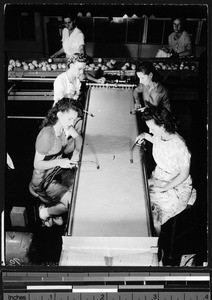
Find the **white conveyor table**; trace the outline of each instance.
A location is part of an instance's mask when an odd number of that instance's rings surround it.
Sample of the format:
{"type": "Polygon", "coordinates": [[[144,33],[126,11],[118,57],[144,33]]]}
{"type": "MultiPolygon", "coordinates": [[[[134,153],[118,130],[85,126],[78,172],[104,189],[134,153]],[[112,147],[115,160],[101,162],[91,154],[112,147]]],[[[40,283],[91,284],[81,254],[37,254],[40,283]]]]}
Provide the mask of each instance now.
{"type": "Polygon", "coordinates": [[[136,115],[129,114],[134,105],[132,88],[111,88],[107,86],[103,88],[89,87],[86,109],[95,116],[86,115],[84,131],[84,143],[82,152],[81,163],[78,173],[77,183],[73,195],[67,233],[63,238],[63,246],[59,265],[117,266],[144,266],[157,265],[157,246],[158,238],[151,235],[151,217],[149,205],[149,198],[143,153],[138,145],[132,149],[138,131],[136,115]]]}

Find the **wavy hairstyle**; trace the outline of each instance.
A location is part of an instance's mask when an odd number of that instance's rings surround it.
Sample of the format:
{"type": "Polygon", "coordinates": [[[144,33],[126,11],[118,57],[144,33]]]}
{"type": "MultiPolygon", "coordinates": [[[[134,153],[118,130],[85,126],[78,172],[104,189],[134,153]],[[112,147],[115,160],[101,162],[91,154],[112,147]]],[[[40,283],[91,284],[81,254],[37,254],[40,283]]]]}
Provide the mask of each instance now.
{"type": "Polygon", "coordinates": [[[57,102],[48,112],[47,115],[41,124],[40,129],[47,126],[51,126],[55,125],[58,120],[57,114],[59,111],[62,112],[68,111],[71,109],[77,112],[79,116],[82,115],[82,110],[80,106],[77,102],[76,100],[68,98],[63,98],[57,102]]]}
{"type": "Polygon", "coordinates": [[[164,107],[156,107],[154,106],[145,108],[142,114],[142,119],[146,121],[153,120],[154,120],[156,125],[160,127],[163,126],[165,130],[169,133],[176,133],[176,132],[178,128],[179,122],[173,114],[168,110],[164,107]]]}
{"type": "Polygon", "coordinates": [[[70,64],[74,64],[76,62],[80,62],[87,63],[88,61],[87,55],[86,55],[82,53],[74,53],[71,57],[67,59],[67,65],[69,68],[70,64]]]}
{"type": "Polygon", "coordinates": [[[160,82],[161,82],[161,78],[159,74],[155,68],[153,64],[148,61],[144,61],[140,63],[139,63],[136,69],[136,72],[141,72],[145,74],[145,75],[149,75],[151,73],[153,74],[152,79],[152,81],[157,83],[160,82]]]}

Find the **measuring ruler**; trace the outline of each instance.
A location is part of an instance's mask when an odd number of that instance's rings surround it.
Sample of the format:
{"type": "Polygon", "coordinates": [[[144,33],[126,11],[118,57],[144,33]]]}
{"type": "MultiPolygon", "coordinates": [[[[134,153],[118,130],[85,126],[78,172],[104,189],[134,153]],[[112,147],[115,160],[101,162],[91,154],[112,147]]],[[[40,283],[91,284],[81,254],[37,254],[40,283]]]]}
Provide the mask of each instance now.
{"type": "Polygon", "coordinates": [[[65,273],[43,272],[2,272],[3,292],[3,300],[206,300],[210,300],[210,292],[209,288],[210,278],[209,273],[159,273],[144,273],[140,272],[122,273],[65,273]]]}

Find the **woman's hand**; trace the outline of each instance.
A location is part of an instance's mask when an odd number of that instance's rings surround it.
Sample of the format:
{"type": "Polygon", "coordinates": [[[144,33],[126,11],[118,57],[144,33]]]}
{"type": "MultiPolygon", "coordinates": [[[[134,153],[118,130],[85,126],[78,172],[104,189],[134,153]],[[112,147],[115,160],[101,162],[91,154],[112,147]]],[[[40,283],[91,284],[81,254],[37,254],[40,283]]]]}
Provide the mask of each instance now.
{"type": "Polygon", "coordinates": [[[145,133],[141,133],[143,134],[138,135],[135,140],[135,143],[141,144],[144,140],[145,138],[145,133]]]}
{"type": "Polygon", "coordinates": [[[144,112],[146,108],[147,107],[142,107],[136,110],[140,111],[138,112],[144,112]]]}
{"type": "Polygon", "coordinates": [[[162,50],[166,53],[170,52],[168,51],[170,50],[166,47],[162,47],[161,50],[162,50]]]}
{"type": "Polygon", "coordinates": [[[49,57],[52,59],[57,57],[57,54],[56,53],[52,55],[49,57]]]}
{"type": "Polygon", "coordinates": [[[67,158],[63,158],[65,159],[60,159],[59,162],[59,166],[62,168],[66,168],[66,169],[70,168],[70,169],[74,167],[75,167],[76,164],[72,162],[67,158]]]}
{"type": "Polygon", "coordinates": [[[180,56],[179,55],[177,52],[172,51],[172,53],[170,57],[170,59],[179,59],[180,56]]]}
{"type": "Polygon", "coordinates": [[[164,192],[168,190],[164,187],[154,186],[149,185],[151,186],[149,186],[150,192],[155,193],[160,192],[164,192]]]}
{"type": "Polygon", "coordinates": [[[106,80],[106,78],[104,77],[102,77],[98,79],[97,82],[97,83],[104,84],[106,80]]]}
{"type": "Polygon", "coordinates": [[[135,103],[135,110],[138,110],[142,108],[140,107],[142,107],[140,103],[135,103]]]}

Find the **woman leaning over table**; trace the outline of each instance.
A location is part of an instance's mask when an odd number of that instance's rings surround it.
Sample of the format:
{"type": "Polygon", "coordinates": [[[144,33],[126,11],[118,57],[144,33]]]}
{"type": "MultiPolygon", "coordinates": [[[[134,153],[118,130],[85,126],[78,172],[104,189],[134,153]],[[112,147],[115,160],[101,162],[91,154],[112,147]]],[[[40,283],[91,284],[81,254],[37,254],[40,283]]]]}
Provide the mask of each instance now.
{"type": "Polygon", "coordinates": [[[81,81],[87,78],[87,79],[98,83],[102,83],[106,82],[104,77],[98,78],[98,79],[89,74],[84,74],[87,60],[87,58],[84,54],[76,53],[75,53],[67,60],[68,70],[58,75],[54,82],[53,86],[54,88],[54,94],[53,98],[54,100],[54,104],[59,100],[65,97],[67,98],[71,98],[78,101],[81,93],[81,81]]]}
{"type": "Polygon", "coordinates": [[[161,106],[165,107],[169,110],[171,110],[171,108],[168,90],[165,88],[161,82],[161,79],[157,71],[153,65],[153,64],[147,61],[143,61],[137,66],[136,73],[139,79],[139,83],[135,89],[134,88],[133,94],[135,102],[135,109],[138,110],[142,111],[147,106],[161,106]]]}

